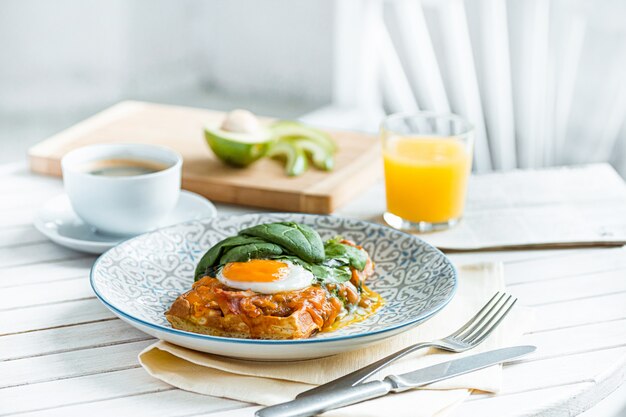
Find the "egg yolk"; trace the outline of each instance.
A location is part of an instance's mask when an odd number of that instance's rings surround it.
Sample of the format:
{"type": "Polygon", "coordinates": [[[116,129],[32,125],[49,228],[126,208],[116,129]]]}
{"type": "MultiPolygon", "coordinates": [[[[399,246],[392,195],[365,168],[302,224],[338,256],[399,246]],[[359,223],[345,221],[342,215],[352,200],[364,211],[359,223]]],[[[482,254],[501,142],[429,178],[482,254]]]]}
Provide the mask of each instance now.
{"type": "Polygon", "coordinates": [[[247,282],[271,282],[279,280],[281,277],[281,270],[289,266],[285,263],[273,260],[251,260],[247,262],[235,262],[226,264],[222,272],[223,276],[232,281],[247,282]]]}

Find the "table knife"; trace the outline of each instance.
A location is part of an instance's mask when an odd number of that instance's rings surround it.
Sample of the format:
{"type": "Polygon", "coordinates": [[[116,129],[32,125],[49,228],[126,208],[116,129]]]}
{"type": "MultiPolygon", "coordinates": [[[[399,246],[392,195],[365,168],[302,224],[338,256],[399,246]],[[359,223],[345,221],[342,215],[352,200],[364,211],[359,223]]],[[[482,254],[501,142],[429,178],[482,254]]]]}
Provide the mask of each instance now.
{"type": "Polygon", "coordinates": [[[517,346],[494,350],[453,360],[399,375],[390,375],[380,381],[373,381],[329,392],[325,391],[317,394],[313,394],[287,402],[263,408],[254,414],[258,417],[301,417],[310,416],[386,395],[391,392],[400,392],[471,372],[524,356],[536,350],[536,346],[517,346]]]}

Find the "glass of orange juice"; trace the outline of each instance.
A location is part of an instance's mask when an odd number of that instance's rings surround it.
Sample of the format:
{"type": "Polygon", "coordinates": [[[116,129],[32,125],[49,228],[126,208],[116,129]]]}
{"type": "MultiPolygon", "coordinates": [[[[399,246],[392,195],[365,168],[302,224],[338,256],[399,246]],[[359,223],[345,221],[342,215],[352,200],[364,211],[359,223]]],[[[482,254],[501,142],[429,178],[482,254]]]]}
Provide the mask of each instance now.
{"type": "Polygon", "coordinates": [[[446,229],[456,224],[462,216],[465,202],[468,178],[471,170],[473,142],[473,126],[460,116],[427,112],[420,112],[412,114],[397,114],[389,116],[382,122],[381,129],[383,149],[387,210],[383,217],[390,226],[402,230],[424,232],[446,229]]]}

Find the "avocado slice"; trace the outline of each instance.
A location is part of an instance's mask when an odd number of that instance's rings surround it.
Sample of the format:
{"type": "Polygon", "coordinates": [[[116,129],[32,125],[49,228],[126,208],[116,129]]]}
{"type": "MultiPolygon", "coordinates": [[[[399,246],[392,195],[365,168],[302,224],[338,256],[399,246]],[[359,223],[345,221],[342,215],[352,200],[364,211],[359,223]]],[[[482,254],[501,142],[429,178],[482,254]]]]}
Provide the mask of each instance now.
{"type": "Polygon", "coordinates": [[[283,158],[286,160],[285,171],[288,176],[298,176],[305,172],[308,168],[308,160],[304,151],[301,147],[297,145],[295,140],[289,139],[281,139],[274,143],[267,154],[269,156],[283,158]]]}
{"type": "Polygon", "coordinates": [[[336,145],[329,135],[322,131],[302,124],[294,121],[281,120],[276,122],[269,127],[275,137],[284,138],[306,138],[324,148],[332,155],[336,150],[336,145]]]}
{"type": "Polygon", "coordinates": [[[295,144],[303,149],[310,156],[314,166],[318,169],[326,171],[331,171],[334,166],[334,160],[332,152],[329,152],[327,148],[318,144],[320,143],[307,137],[301,137],[291,139],[295,144]]]}

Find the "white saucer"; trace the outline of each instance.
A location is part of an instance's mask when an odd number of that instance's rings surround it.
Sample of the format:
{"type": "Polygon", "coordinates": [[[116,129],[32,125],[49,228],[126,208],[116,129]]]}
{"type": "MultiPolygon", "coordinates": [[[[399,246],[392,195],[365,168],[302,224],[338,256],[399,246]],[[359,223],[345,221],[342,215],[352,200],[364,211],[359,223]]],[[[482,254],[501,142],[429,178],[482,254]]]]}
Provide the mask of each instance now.
{"type": "MultiPolygon", "coordinates": [[[[72,208],[69,199],[65,193],[47,201],[39,211],[34,221],[34,226],[47,237],[56,243],[78,251],[99,254],[134,236],[117,236],[100,233],[94,228],[79,218],[72,208]]],[[[182,190],[180,195],[178,203],[174,210],[155,229],[197,219],[214,217],[217,212],[215,206],[205,198],[197,194],[182,190]]]]}

